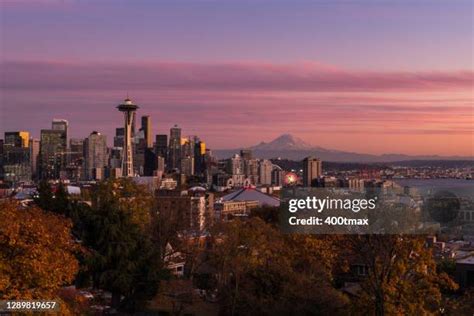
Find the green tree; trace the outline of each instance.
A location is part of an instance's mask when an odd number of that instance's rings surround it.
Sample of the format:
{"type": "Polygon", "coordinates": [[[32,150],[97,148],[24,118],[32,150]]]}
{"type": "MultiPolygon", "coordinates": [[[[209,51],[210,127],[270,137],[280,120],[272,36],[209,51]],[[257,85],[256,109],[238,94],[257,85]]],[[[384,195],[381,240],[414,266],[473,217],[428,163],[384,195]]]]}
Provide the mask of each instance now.
{"type": "Polygon", "coordinates": [[[54,198],[51,186],[47,180],[43,180],[39,182],[37,189],[37,194],[34,199],[34,200],[37,206],[46,211],[51,211],[53,207],[53,198],[54,198]]]}
{"type": "Polygon", "coordinates": [[[44,180],[38,184],[37,195],[34,199],[35,202],[41,209],[59,214],[64,215],[68,217],[70,212],[70,197],[66,186],[61,182],[58,184],[54,193],[52,187],[48,181],[44,180]]]}
{"type": "Polygon", "coordinates": [[[136,194],[140,189],[127,181],[120,180],[101,183],[94,193],[92,207],[81,214],[84,230],[83,234],[84,245],[90,249],[91,255],[86,259],[87,273],[91,275],[95,287],[110,291],[112,295],[112,307],[133,310],[143,307],[145,301],[153,297],[157,290],[160,276],[159,253],[152,245],[148,228],[149,222],[140,221],[149,218],[146,213],[136,214],[135,212],[143,211],[142,206],[146,206],[141,197],[145,196],[143,192],[136,194]]]}

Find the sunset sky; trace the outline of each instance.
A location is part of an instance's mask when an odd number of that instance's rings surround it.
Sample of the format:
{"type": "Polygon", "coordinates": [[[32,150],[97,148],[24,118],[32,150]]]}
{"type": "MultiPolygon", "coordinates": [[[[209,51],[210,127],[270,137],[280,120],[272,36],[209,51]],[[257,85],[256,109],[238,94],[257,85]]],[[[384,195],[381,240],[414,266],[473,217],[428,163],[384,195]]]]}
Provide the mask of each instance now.
{"type": "Polygon", "coordinates": [[[394,153],[474,156],[474,1],[408,0],[282,1],[278,0],[154,1],[4,0],[0,2],[1,18],[0,131],[28,130],[37,138],[41,128],[49,128],[53,118],[69,119],[71,137],[86,137],[93,129],[105,133],[111,144],[115,127],[122,126],[122,116],[114,107],[128,95],[141,107],[137,115],[151,115],[154,133],[168,133],[171,126],[178,123],[185,135],[199,135],[212,149],[236,148],[270,140],[284,133],[291,133],[316,146],[365,153],[394,153]]]}

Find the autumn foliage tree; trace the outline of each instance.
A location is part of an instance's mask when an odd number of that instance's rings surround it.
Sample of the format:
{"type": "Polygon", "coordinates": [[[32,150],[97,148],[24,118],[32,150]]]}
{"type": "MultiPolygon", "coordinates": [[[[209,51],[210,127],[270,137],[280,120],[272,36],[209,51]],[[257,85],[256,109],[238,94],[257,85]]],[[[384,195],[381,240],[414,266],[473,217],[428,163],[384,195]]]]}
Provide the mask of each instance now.
{"type": "Polygon", "coordinates": [[[334,259],[332,254],[330,241],[316,238],[312,236],[288,236],[281,233],[273,226],[266,223],[257,216],[246,221],[235,220],[224,224],[214,232],[215,246],[212,252],[211,259],[217,270],[218,286],[221,294],[223,313],[231,315],[267,315],[302,314],[306,315],[317,314],[341,314],[348,302],[346,298],[332,286],[331,266],[334,259]]]}
{"type": "Polygon", "coordinates": [[[71,236],[71,221],[55,214],[46,212],[36,207],[23,207],[12,201],[0,201],[0,298],[7,299],[52,299],[56,297],[59,289],[64,286],[72,283],[78,270],[78,263],[74,254],[78,249],[71,236]]]}
{"type": "Polygon", "coordinates": [[[360,296],[354,302],[354,310],[356,314],[371,315],[426,315],[436,313],[442,308],[442,290],[457,290],[457,286],[446,273],[437,273],[436,265],[430,249],[426,247],[423,237],[417,236],[389,235],[351,235],[344,238],[341,251],[349,251],[348,257],[367,267],[367,276],[362,280],[360,296]]]}

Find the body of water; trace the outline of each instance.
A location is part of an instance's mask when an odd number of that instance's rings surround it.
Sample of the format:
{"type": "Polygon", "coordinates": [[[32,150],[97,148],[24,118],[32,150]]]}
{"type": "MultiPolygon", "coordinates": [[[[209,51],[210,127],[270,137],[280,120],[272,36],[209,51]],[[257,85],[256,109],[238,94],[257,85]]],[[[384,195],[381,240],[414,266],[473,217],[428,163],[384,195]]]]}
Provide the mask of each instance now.
{"type": "Polygon", "coordinates": [[[428,194],[433,193],[440,191],[449,191],[454,193],[459,196],[463,196],[467,197],[474,198],[474,180],[456,179],[394,179],[393,181],[398,184],[402,186],[406,186],[418,189],[420,193],[424,194],[428,194]]]}

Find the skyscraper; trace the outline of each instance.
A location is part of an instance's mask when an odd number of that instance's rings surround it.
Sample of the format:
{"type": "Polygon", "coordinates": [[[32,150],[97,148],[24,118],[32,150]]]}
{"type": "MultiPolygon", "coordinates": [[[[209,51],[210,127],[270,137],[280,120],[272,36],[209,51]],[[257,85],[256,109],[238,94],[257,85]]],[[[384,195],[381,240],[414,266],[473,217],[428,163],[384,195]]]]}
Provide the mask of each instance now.
{"type": "Polygon", "coordinates": [[[274,167],[272,171],[272,185],[281,187],[283,184],[285,173],[282,169],[282,168],[276,165],[274,165],[274,167]]]}
{"type": "Polygon", "coordinates": [[[259,183],[260,183],[259,178],[259,163],[258,159],[245,159],[244,161],[243,159],[244,167],[244,173],[246,178],[250,179],[251,183],[255,185],[259,183]]]}
{"type": "Polygon", "coordinates": [[[0,139],[0,180],[3,180],[4,178],[4,162],[3,151],[4,139],[0,139]]]}
{"type": "Polygon", "coordinates": [[[158,134],[157,136],[156,134],[155,145],[155,152],[157,155],[166,159],[168,155],[168,138],[166,134],[158,134]]]}
{"type": "Polygon", "coordinates": [[[66,170],[68,179],[78,181],[83,178],[84,152],[84,139],[70,138],[69,143],[69,149],[67,155],[67,163],[66,170]]]}
{"type": "Polygon", "coordinates": [[[62,130],[45,130],[41,130],[40,143],[40,179],[60,179],[60,173],[64,164],[66,149],[66,140],[65,142],[66,133],[62,130]]]}
{"type": "Polygon", "coordinates": [[[272,181],[272,175],[273,165],[271,161],[266,159],[259,161],[259,178],[260,184],[265,185],[271,185],[272,181]]]}
{"type": "Polygon", "coordinates": [[[170,129],[169,154],[169,169],[173,169],[180,168],[181,150],[181,128],[180,128],[176,125],[170,129]]]}
{"type": "Polygon", "coordinates": [[[76,163],[76,161],[81,160],[84,158],[83,154],[84,139],[75,138],[71,138],[69,142],[69,146],[70,150],[69,152],[68,163],[76,163]]]}
{"type": "Polygon", "coordinates": [[[28,148],[29,146],[29,132],[25,131],[17,131],[15,132],[5,132],[4,143],[6,145],[10,145],[14,147],[21,148],[28,148]]]}
{"type": "Polygon", "coordinates": [[[68,148],[69,131],[68,130],[68,121],[64,119],[53,119],[52,124],[52,130],[61,131],[64,133],[63,141],[65,143],[63,144],[65,148],[68,148]]]}
{"type": "Polygon", "coordinates": [[[5,132],[5,139],[2,150],[3,150],[3,176],[5,181],[18,182],[26,182],[31,181],[31,170],[29,144],[29,133],[24,131],[17,132],[5,132]]]}
{"type": "Polygon", "coordinates": [[[113,146],[116,147],[122,147],[123,149],[124,143],[124,128],[116,128],[116,129],[113,146]]]}
{"type": "Polygon", "coordinates": [[[30,162],[30,163],[32,178],[35,179],[38,177],[38,164],[39,160],[40,142],[38,139],[30,139],[29,142],[30,162]]]}
{"type": "Polygon", "coordinates": [[[151,149],[150,148],[146,148],[144,152],[144,162],[143,175],[146,176],[153,176],[158,167],[158,157],[155,152],[151,149]]]}
{"type": "Polygon", "coordinates": [[[194,142],[197,137],[195,136],[190,136],[186,138],[181,138],[181,158],[190,157],[194,157],[194,142]]]}
{"type": "Polygon", "coordinates": [[[236,154],[234,156],[227,160],[227,164],[226,169],[228,174],[229,173],[231,175],[242,175],[243,173],[243,161],[240,156],[236,154]]]}
{"type": "Polygon", "coordinates": [[[103,177],[105,168],[108,164],[106,136],[99,133],[94,130],[84,142],[84,174],[86,180],[101,180],[103,177]]]}
{"type": "Polygon", "coordinates": [[[244,160],[248,160],[252,159],[252,150],[250,149],[244,149],[240,150],[240,155],[244,160]]]}
{"type": "Polygon", "coordinates": [[[181,160],[180,172],[185,175],[188,176],[194,175],[194,157],[190,156],[186,156],[188,157],[183,157],[181,160]]]}
{"type": "Polygon", "coordinates": [[[152,148],[153,146],[152,133],[151,120],[150,116],[146,115],[141,117],[141,130],[143,131],[144,135],[145,144],[146,148],[152,148]]]}
{"type": "Polygon", "coordinates": [[[195,173],[201,176],[205,169],[205,159],[206,147],[205,143],[197,139],[194,145],[194,157],[195,173]]]}
{"type": "Polygon", "coordinates": [[[165,170],[165,158],[160,156],[157,156],[157,165],[156,172],[162,174],[165,170]]]}
{"type": "Polygon", "coordinates": [[[322,176],[322,163],[320,159],[312,157],[308,157],[303,160],[303,186],[308,187],[313,186],[315,181],[316,180],[322,176]]]}
{"type": "Polygon", "coordinates": [[[135,111],[139,108],[137,105],[133,104],[131,100],[128,98],[124,100],[124,103],[117,106],[118,110],[124,113],[124,141],[123,152],[122,175],[125,177],[129,177],[134,176],[133,161],[132,135],[132,124],[134,120],[135,114],[134,116],[135,111]]]}

